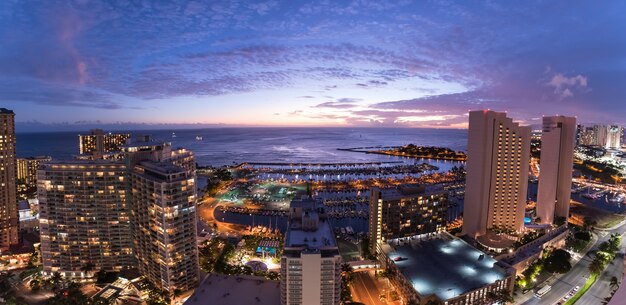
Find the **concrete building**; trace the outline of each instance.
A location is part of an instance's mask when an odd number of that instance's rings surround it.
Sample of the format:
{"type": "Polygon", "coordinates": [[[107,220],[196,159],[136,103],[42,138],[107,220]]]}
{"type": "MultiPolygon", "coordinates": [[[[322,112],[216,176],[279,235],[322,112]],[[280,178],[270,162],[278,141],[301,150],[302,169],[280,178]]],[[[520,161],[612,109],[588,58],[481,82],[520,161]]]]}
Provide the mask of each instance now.
{"type": "Polygon", "coordinates": [[[606,147],[607,141],[607,132],[608,130],[606,125],[595,125],[593,126],[594,138],[594,145],[602,147],[606,147]]]}
{"type": "Polygon", "coordinates": [[[620,149],[621,147],[621,141],[623,130],[620,126],[616,125],[608,125],[607,128],[607,135],[606,139],[607,139],[606,143],[605,148],[610,149],[620,149]]]}
{"type": "Polygon", "coordinates": [[[18,245],[19,222],[16,189],[16,146],[14,118],[15,115],[13,111],[4,108],[0,108],[0,253],[7,250],[13,245],[18,245]]]}
{"type": "Polygon", "coordinates": [[[410,185],[404,185],[397,188],[389,188],[385,189],[373,188],[370,191],[369,217],[370,251],[374,255],[377,251],[377,244],[391,239],[437,232],[445,229],[447,210],[448,212],[447,192],[441,189],[428,189],[424,186],[410,185]]]}
{"type": "Polygon", "coordinates": [[[120,151],[122,147],[130,141],[130,134],[124,133],[104,133],[104,131],[100,129],[92,129],[88,135],[79,135],[79,150],[80,154],[90,154],[98,156],[109,152],[120,151]]]}
{"type": "Polygon", "coordinates": [[[19,158],[17,160],[17,179],[23,181],[27,188],[36,187],[37,185],[37,172],[39,165],[43,163],[52,161],[52,158],[48,156],[35,156],[37,157],[19,158]]]}
{"type": "Polygon", "coordinates": [[[102,161],[80,161],[52,162],[42,165],[38,173],[39,186],[38,191],[40,215],[41,248],[43,271],[47,274],[58,272],[67,277],[84,277],[90,275],[83,272],[84,267],[92,264],[94,273],[101,269],[108,271],[119,271],[133,266],[129,213],[127,199],[126,167],[123,162],[102,161]]]}
{"type": "Polygon", "coordinates": [[[336,305],[340,303],[341,276],[341,257],[332,229],[325,216],[323,204],[313,199],[293,200],[290,206],[289,225],[286,235],[283,254],[281,261],[281,305],[336,305]]]}
{"type": "Polygon", "coordinates": [[[591,146],[596,145],[596,141],[595,132],[593,127],[586,127],[582,125],[578,125],[577,136],[577,145],[584,145],[591,146]]]}
{"type": "Polygon", "coordinates": [[[576,123],[576,118],[572,117],[558,116],[543,117],[543,126],[541,144],[540,173],[538,189],[537,212],[537,217],[540,218],[539,223],[548,224],[553,224],[556,217],[562,217],[566,219],[569,215],[569,209],[571,193],[573,162],[573,157],[576,123]]]}
{"type": "Polygon", "coordinates": [[[198,254],[196,244],[197,235],[195,161],[192,153],[184,149],[171,149],[170,143],[156,142],[145,140],[122,147],[125,157],[121,160],[78,160],[63,162],[52,162],[42,165],[38,173],[38,189],[40,201],[41,243],[43,265],[46,272],[62,272],[65,276],[75,277],[86,276],[80,271],[86,264],[93,264],[97,270],[117,271],[127,267],[137,267],[142,275],[158,288],[172,292],[176,289],[185,291],[196,287],[199,282],[198,254]]]}
{"type": "Polygon", "coordinates": [[[177,289],[184,291],[197,287],[199,280],[198,252],[196,244],[197,234],[195,158],[191,152],[183,149],[172,150],[168,143],[146,141],[127,146],[123,148],[127,155],[128,176],[130,181],[131,234],[135,255],[140,273],[159,288],[171,292],[177,289]]]}
{"type": "Polygon", "coordinates": [[[530,128],[515,123],[503,113],[485,110],[483,111],[470,111],[469,118],[468,156],[463,228],[462,232],[473,238],[486,234],[491,229],[507,230],[519,232],[523,230],[528,181],[530,146],[530,128]]]}
{"type": "Polygon", "coordinates": [[[471,246],[464,241],[445,232],[441,232],[426,238],[404,238],[391,240],[380,246],[386,258],[381,261],[383,267],[391,270],[393,275],[390,279],[399,289],[405,304],[411,300],[421,305],[425,305],[431,302],[449,305],[487,304],[487,296],[488,292],[512,293],[515,279],[515,269],[504,263],[495,260],[485,253],[471,246]]]}
{"type": "Polygon", "coordinates": [[[268,280],[262,277],[241,275],[227,275],[211,273],[203,280],[198,289],[185,301],[184,305],[231,305],[235,304],[274,305],[280,304],[280,283],[277,281],[268,280]]]}

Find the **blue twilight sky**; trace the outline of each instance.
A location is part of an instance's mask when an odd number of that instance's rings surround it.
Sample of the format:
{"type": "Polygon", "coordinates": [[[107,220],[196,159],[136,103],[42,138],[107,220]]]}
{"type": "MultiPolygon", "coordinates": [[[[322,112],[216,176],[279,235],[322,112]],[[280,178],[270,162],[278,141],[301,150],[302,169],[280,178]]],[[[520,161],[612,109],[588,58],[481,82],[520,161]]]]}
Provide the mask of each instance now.
{"type": "Polygon", "coordinates": [[[135,124],[222,124],[264,126],[373,126],[466,127],[467,110],[488,108],[508,112],[511,116],[531,125],[539,122],[541,115],[565,114],[577,116],[582,123],[626,123],[626,1],[368,1],[211,1],[189,0],[164,1],[130,0],[1,0],[0,5],[0,106],[13,109],[21,130],[47,130],[75,125],[112,124],[125,127],[135,124]]]}

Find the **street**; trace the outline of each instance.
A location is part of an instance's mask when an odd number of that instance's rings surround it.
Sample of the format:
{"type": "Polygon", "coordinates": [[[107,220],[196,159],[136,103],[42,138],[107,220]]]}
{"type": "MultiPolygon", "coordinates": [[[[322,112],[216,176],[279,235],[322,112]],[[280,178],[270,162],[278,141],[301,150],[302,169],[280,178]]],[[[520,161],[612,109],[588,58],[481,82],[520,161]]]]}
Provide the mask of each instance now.
{"type": "Polygon", "coordinates": [[[362,272],[354,272],[354,280],[351,288],[353,299],[354,301],[363,303],[367,305],[382,305],[387,304],[380,300],[380,296],[383,292],[381,291],[373,278],[373,271],[366,271],[362,272]]]}
{"type": "MultiPolygon", "coordinates": [[[[589,274],[588,267],[591,262],[593,257],[590,253],[596,250],[601,243],[607,241],[612,233],[617,233],[623,236],[626,232],[626,225],[622,223],[610,230],[597,231],[598,238],[593,245],[573,267],[569,272],[559,278],[554,279],[548,284],[552,286],[551,290],[540,299],[532,295],[529,299],[516,304],[555,304],[561,300],[573,287],[578,286],[583,287],[587,277],[589,274]]],[[[623,276],[623,259],[618,255],[612,265],[611,263],[592,287],[575,303],[578,305],[596,305],[601,304],[610,293],[609,283],[612,276],[616,276],[620,280],[623,276]]]]}

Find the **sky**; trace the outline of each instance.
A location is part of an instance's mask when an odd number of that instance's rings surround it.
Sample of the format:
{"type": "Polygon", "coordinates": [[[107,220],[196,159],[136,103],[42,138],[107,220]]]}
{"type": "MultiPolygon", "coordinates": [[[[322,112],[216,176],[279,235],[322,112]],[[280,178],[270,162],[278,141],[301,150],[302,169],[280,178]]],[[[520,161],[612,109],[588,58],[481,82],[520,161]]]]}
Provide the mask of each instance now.
{"type": "Polygon", "coordinates": [[[95,125],[127,127],[164,126],[353,126],[467,128],[467,110],[488,109],[503,111],[524,124],[540,124],[542,116],[559,114],[577,116],[580,123],[626,123],[626,2],[622,1],[452,1],[252,1],[234,0],[216,1],[176,0],[172,1],[4,0],[0,2],[0,106],[15,110],[18,130],[44,130],[95,125]]]}

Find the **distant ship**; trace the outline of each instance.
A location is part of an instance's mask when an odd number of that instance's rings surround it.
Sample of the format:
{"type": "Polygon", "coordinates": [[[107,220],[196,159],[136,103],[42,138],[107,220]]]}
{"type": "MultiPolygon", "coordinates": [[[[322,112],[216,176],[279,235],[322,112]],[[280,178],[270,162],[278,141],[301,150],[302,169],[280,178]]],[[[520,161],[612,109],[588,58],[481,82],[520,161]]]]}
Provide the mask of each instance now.
{"type": "Polygon", "coordinates": [[[172,132],[172,138],[176,138],[177,137],[175,133],[176,132],[172,132]]]}
{"type": "Polygon", "coordinates": [[[202,141],[203,139],[203,137],[201,136],[196,136],[196,140],[198,141],[202,141]]]}

